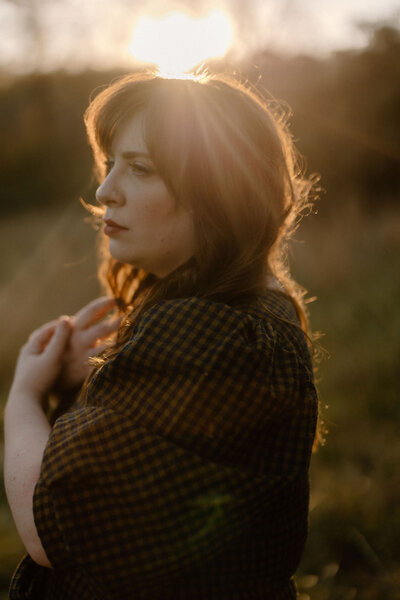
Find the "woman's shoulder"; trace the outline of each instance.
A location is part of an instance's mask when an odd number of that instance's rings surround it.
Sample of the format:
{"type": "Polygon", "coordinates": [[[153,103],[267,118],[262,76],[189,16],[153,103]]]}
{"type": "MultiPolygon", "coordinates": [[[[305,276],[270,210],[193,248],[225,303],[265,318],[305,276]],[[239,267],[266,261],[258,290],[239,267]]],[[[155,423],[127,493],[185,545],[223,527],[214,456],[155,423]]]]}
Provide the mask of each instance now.
{"type": "Polygon", "coordinates": [[[100,369],[91,381],[89,395],[103,394],[105,390],[119,390],[118,396],[124,396],[134,380],[136,387],[141,380],[145,386],[157,384],[164,389],[175,388],[178,381],[189,382],[193,386],[198,386],[200,381],[221,378],[224,388],[231,379],[233,385],[247,373],[252,380],[266,381],[269,377],[283,382],[286,387],[297,382],[299,376],[312,381],[312,368],[305,335],[296,321],[296,315],[290,299],[279,292],[268,291],[262,304],[251,302],[232,305],[222,302],[200,297],[191,297],[161,301],[146,310],[135,323],[130,339],[121,350],[100,369]]]}
{"type": "Polygon", "coordinates": [[[160,301],[144,312],[137,321],[137,330],[151,322],[158,322],[163,325],[176,323],[188,325],[190,323],[207,322],[212,323],[218,320],[231,325],[239,325],[244,321],[258,320],[262,319],[269,323],[273,326],[276,321],[283,320],[298,327],[299,323],[293,303],[289,296],[279,290],[267,289],[260,299],[256,301],[252,299],[237,302],[221,301],[203,297],[194,296],[160,301]]]}
{"type": "Polygon", "coordinates": [[[275,352],[276,332],[269,316],[264,319],[250,304],[245,306],[231,305],[224,302],[194,296],[183,298],[159,301],[140,315],[134,325],[130,339],[120,351],[98,371],[93,383],[92,390],[103,385],[106,379],[115,389],[116,381],[122,389],[132,380],[133,374],[139,374],[154,382],[157,376],[163,379],[169,378],[174,381],[181,377],[194,381],[220,373],[224,373],[228,379],[239,368],[243,371],[249,371],[257,367],[263,373],[275,352]]]}
{"type": "Polygon", "coordinates": [[[190,366],[213,364],[224,364],[235,355],[236,360],[245,360],[248,369],[249,361],[254,361],[262,367],[262,363],[269,362],[275,357],[280,356],[280,360],[287,359],[290,354],[295,362],[297,358],[312,378],[312,370],[307,338],[300,326],[296,311],[290,297],[277,290],[267,290],[260,302],[250,301],[233,304],[195,296],[161,301],[150,308],[139,318],[134,327],[131,338],[120,354],[120,359],[132,362],[140,361],[142,366],[157,364],[159,368],[175,366],[179,369],[190,366]]]}
{"type": "Polygon", "coordinates": [[[213,364],[218,356],[225,359],[234,352],[239,353],[244,350],[256,349],[265,351],[272,348],[274,341],[274,333],[272,327],[251,310],[250,306],[236,306],[206,298],[192,296],[190,297],[161,301],[154,305],[139,317],[133,329],[131,338],[121,352],[136,360],[156,362],[160,366],[168,363],[169,367],[176,363],[177,368],[190,364],[194,367],[198,364],[213,364]]]}
{"type": "Polygon", "coordinates": [[[251,343],[255,334],[259,335],[261,330],[264,340],[277,340],[288,343],[306,343],[306,337],[301,328],[294,304],[290,296],[277,289],[267,289],[261,298],[245,300],[238,303],[233,303],[195,296],[161,301],[150,308],[139,318],[133,330],[131,341],[136,340],[143,335],[190,337],[200,335],[205,338],[229,336],[236,335],[245,342],[251,343]]]}
{"type": "Polygon", "coordinates": [[[265,319],[249,305],[234,305],[206,298],[192,297],[161,301],[150,308],[136,321],[130,340],[122,351],[122,354],[136,354],[140,350],[141,361],[147,357],[151,360],[156,359],[158,364],[165,363],[178,365],[215,363],[217,355],[224,360],[234,352],[238,355],[243,351],[267,355],[272,352],[276,340],[273,325],[268,317],[265,319]]]}

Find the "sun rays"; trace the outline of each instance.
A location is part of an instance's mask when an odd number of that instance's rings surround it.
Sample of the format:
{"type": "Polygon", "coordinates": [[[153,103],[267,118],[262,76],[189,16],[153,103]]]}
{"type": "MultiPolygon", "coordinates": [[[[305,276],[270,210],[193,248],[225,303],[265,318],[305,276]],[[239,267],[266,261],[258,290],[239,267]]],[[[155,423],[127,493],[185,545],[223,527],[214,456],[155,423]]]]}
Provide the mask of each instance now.
{"type": "Polygon", "coordinates": [[[173,12],[157,19],[144,16],[139,19],[136,24],[129,50],[133,57],[138,61],[155,65],[161,74],[167,76],[177,76],[182,75],[190,69],[209,58],[223,56],[232,44],[233,38],[233,30],[232,25],[227,15],[218,10],[214,10],[202,18],[194,18],[182,12],[173,12]]]}

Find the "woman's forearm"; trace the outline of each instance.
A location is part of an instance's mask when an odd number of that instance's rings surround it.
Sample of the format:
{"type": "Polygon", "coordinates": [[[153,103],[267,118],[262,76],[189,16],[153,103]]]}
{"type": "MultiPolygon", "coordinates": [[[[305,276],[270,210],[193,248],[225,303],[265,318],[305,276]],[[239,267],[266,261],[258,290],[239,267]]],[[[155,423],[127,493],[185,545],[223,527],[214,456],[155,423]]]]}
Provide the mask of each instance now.
{"type": "Polygon", "coordinates": [[[4,472],[5,487],[9,503],[19,535],[32,559],[43,566],[51,567],[38,535],[33,516],[33,497],[34,489],[39,477],[41,463],[43,454],[50,430],[50,426],[42,409],[40,400],[31,393],[12,389],[5,409],[4,420],[5,443],[4,472]]]}

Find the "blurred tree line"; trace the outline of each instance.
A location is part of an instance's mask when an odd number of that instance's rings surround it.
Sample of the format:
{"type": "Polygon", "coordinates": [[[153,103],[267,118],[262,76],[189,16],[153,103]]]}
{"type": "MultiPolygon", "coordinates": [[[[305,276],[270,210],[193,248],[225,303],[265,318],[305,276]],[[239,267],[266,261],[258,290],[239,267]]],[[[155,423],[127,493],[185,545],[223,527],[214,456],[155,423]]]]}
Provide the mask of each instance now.
{"type": "MultiPolygon", "coordinates": [[[[276,99],[286,101],[293,112],[292,129],[300,151],[307,159],[308,171],[320,173],[327,194],[321,211],[335,210],[344,203],[359,201],[366,210],[373,211],[395,203],[400,190],[400,41],[400,32],[394,28],[377,25],[371,28],[371,38],[367,48],[359,51],[344,51],[323,59],[302,56],[287,58],[265,51],[241,66],[242,75],[254,81],[261,77],[261,83],[276,99]]],[[[1,214],[68,202],[82,196],[90,201],[94,186],[91,176],[92,160],[86,140],[82,116],[93,91],[107,84],[121,72],[92,72],[71,75],[66,72],[30,75],[10,82],[8,77],[0,78],[0,123],[2,138],[0,148],[1,214]]]]}

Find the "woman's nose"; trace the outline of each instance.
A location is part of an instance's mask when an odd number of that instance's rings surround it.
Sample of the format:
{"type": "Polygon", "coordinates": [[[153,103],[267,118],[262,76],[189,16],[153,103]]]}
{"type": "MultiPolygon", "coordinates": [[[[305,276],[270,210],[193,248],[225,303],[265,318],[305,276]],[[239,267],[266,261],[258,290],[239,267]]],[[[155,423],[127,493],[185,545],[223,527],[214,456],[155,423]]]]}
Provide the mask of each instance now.
{"type": "Polygon", "coordinates": [[[115,180],[116,178],[110,177],[110,173],[98,188],[96,192],[96,198],[98,202],[106,206],[116,205],[120,205],[124,204],[124,197],[115,180]]]}

